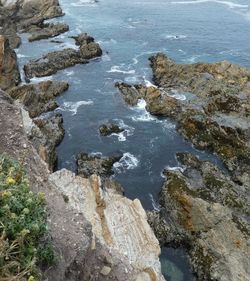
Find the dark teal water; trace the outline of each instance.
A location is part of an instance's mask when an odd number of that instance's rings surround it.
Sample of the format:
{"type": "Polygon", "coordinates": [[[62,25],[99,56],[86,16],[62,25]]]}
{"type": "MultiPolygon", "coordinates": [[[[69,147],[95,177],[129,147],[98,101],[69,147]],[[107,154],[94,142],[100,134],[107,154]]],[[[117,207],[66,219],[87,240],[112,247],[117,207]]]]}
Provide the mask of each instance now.
{"type": "MultiPolygon", "coordinates": [[[[250,4],[248,0],[234,0],[230,1],[218,0],[177,1],[150,0],[129,1],[101,0],[97,3],[87,0],[60,0],[61,4],[66,15],[59,20],[70,25],[70,32],[58,37],[57,40],[62,40],[61,44],[52,43],[48,40],[28,44],[25,34],[23,38],[24,43],[18,51],[21,66],[30,59],[39,57],[49,51],[61,49],[67,47],[75,47],[73,41],[67,37],[84,31],[89,33],[96,38],[104,51],[103,57],[92,61],[87,65],[79,65],[62,71],[50,78],[69,81],[70,89],[57,100],[61,107],[57,110],[63,113],[66,135],[62,143],[58,148],[59,159],[58,168],[75,169],[75,157],[78,153],[83,151],[108,155],[120,150],[126,154],[121,162],[115,167],[115,178],[121,182],[125,189],[126,195],[131,198],[139,198],[146,209],[157,208],[158,193],[163,182],[161,175],[162,169],[167,166],[174,167],[178,166],[175,156],[176,152],[189,151],[204,159],[209,159],[214,162],[220,164],[216,156],[196,150],[175,131],[175,124],[170,120],[161,120],[151,116],[145,111],[143,102],[134,108],[128,107],[124,102],[114,86],[116,81],[123,81],[131,83],[143,83],[150,84],[152,75],[148,60],[149,56],[159,51],[164,52],[180,63],[191,63],[199,61],[211,62],[226,59],[250,68],[250,4]],[[108,121],[113,121],[124,126],[127,130],[123,135],[107,137],[101,137],[98,132],[99,126],[108,121]]],[[[173,280],[191,280],[188,276],[173,280]]]]}

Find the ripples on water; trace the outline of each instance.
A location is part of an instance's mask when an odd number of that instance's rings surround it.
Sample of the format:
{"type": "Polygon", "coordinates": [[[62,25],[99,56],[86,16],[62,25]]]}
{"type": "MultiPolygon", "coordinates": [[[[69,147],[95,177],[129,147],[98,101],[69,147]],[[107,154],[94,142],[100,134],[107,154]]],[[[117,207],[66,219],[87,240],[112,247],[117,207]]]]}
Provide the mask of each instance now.
{"type": "MultiPolygon", "coordinates": [[[[176,152],[189,151],[204,159],[209,159],[215,162],[220,163],[215,156],[196,150],[175,131],[175,123],[167,119],[159,119],[150,115],[145,109],[145,104],[142,100],[136,107],[130,108],[124,103],[120,95],[114,87],[115,82],[122,81],[152,85],[152,75],[148,60],[149,56],[159,51],[164,52],[180,63],[193,63],[199,61],[214,61],[226,59],[250,67],[250,46],[249,41],[250,13],[248,0],[229,1],[217,0],[170,1],[156,0],[119,1],[111,0],[90,1],[86,0],[60,0],[66,16],[52,21],[62,21],[70,25],[70,32],[59,36],[55,39],[63,42],[58,44],[45,40],[28,44],[27,35],[23,35],[23,44],[17,52],[20,62],[20,66],[32,58],[36,58],[50,51],[70,47],[75,48],[74,41],[67,37],[84,31],[89,33],[96,38],[104,51],[102,58],[96,59],[85,65],[80,65],[64,70],[49,78],[54,79],[65,80],[70,83],[70,89],[58,98],[59,110],[63,115],[66,134],[62,144],[58,147],[59,161],[59,168],[75,169],[75,155],[82,151],[91,152],[99,152],[104,155],[117,151],[125,152],[123,159],[115,166],[116,177],[123,185],[127,196],[133,199],[138,197],[146,209],[158,209],[158,194],[164,180],[161,176],[162,169],[167,166],[174,168],[178,166],[175,156],[176,152]],[[125,133],[108,137],[101,137],[98,132],[99,125],[112,120],[125,128],[125,133]]],[[[172,274],[170,280],[186,281],[191,279],[185,275],[185,262],[171,261],[171,250],[167,253],[163,250],[163,271],[177,263],[177,268],[172,268],[176,273],[172,274]],[[182,271],[179,269],[182,262],[182,271]]],[[[36,79],[31,82],[37,82],[48,78],[36,79]]]]}

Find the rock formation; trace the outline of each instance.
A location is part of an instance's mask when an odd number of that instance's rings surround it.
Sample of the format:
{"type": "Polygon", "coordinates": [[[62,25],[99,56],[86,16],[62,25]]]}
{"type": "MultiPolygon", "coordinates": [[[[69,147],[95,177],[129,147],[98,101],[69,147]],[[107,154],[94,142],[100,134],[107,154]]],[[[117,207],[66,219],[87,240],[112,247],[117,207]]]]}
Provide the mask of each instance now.
{"type": "Polygon", "coordinates": [[[69,85],[65,82],[52,81],[44,81],[37,84],[29,84],[15,87],[9,90],[8,93],[13,99],[17,100],[22,103],[27,111],[28,111],[31,118],[37,117],[43,113],[57,109],[58,105],[55,100],[55,97],[59,95],[68,89],[69,85]]]}
{"type": "Polygon", "coordinates": [[[20,80],[20,76],[17,62],[17,58],[15,52],[10,48],[8,39],[4,36],[0,35],[0,89],[5,90],[6,90],[19,84],[20,80]]]}
{"type": "Polygon", "coordinates": [[[77,64],[81,64],[88,63],[88,60],[92,58],[98,57],[102,55],[102,51],[98,43],[86,40],[82,40],[80,45],[79,50],[77,50],[70,48],[59,51],[55,51],[48,54],[39,59],[30,61],[29,63],[24,66],[24,70],[27,78],[48,76],[54,74],[58,71],[77,64]]]}
{"type": "Polygon", "coordinates": [[[104,124],[100,126],[99,131],[102,136],[108,136],[112,134],[118,134],[124,131],[125,129],[122,128],[115,124],[109,123],[105,124],[104,124]]]}

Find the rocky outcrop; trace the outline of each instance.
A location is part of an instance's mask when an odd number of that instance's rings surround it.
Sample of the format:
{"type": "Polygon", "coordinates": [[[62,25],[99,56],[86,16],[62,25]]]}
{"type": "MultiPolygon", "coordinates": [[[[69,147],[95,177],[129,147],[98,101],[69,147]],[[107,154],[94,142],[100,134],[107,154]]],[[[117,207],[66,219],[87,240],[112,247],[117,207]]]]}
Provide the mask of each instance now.
{"type": "Polygon", "coordinates": [[[56,253],[57,261],[55,265],[43,270],[43,279],[50,281],[87,281],[91,280],[114,281],[125,281],[129,280],[142,281],[164,281],[160,271],[160,265],[158,257],[160,250],[158,242],[155,237],[146,220],[146,215],[138,200],[132,201],[122,196],[120,187],[108,179],[101,180],[96,174],[89,178],[76,177],[71,171],[63,170],[50,175],[45,164],[41,159],[26,136],[29,131],[31,119],[28,118],[28,112],[21,114],[19,106],[13,104],[12,99],[0,91],[0,148],[0,153],[5,153],[21,162],[30,179],[30,188],[36,192],[44,192],[47,206],[49,230],[56,253]]]}
{"type": "Polygon", "coordinates": [[[61,23],[55,23],[57,24],[51,23],[46,24],[42,23],[41,25],[37,26],[36,25],[34,26],[29,27],[26,31],[32,34],[31,35],[28,39],[31,42],[39,40],[46,39],[58,36],[59,35],[68,31],[69,31],[69,26],[65,24],[61,23]]]}
{"type": "Polygon", "coordinates": [[[29,137],[32,142],[33,146],[36,148],[41,159],[47,163],[50,171],[54,170],[57,160],[56,147],[62,141],[64,136],[63,119],[61,115],[57,113],[51,117],[47,118],[41,118],[33,120],[34,124],[31,128],[29,137]]]}
{"type": "Polygon", "coordinates": [[[20,80],[20,75],[18,67],[16,53],[10,48],[8,39],[4,36],[0,35],[0,89],[5,90],[6,90],[19,84],[20,80]]]}
{"type": "Polygon", "coordinates": [[[88,60],[102,55],[102,51],[98,43],[92,42],[82,40],[80,45],[79,50],[77,50],[70,48],[59,51],[55,51],[48,54],[39,59],[30,61],[29,63],[24,66],[24,71],[27,78],[48,76],[54,74],[58,71],[77,64],[81,64],[88,63],[88,60]]]}
{"type": "Polygon", "coordinates": [[[104,124],[100,126],[99,131],[102,136],[108,136],[112,134],[118,134],[124,131],[125,129],[122,128],[115,124],[109,123],[105,124],[104,124]]]}
{"type": "Polygon", "coordinates": [[[183,171],[176,171],[166,170],[165,173],[167,179],[162,189],[160,197],[160,202],[162,207],[160,213],[149,213],[149,220],[162,244],[169,245],[186,246],[190,256],[194,271],[196,272],[200,280],[247,280],[250,273],[249,271],[250,265],[248,257],[250,252],[249,242],[249,227],[245,218],[249,215],[249,202],[248,191],[246,187],[235,184],[229,177],[221,172],[218,167],[206,161],[201,161],[194,156],[186,153],[181,153],[176,156],[183,166],[183,171]]]}
{"type": "Polygon", "coordinates": [[[3,7],[9,14],[9,18],[17,25],[19,30],[24,29],[32,24],[36,24],[41,22],[46,19],[57,17],[63,15],[62,11],[59,4],[59,0],[23,0],[19,1],[15,0],[0,0],[3,7]]]}
{"type": "Polygon", "coordinates": [[[43,113],[57,109],[58,105],[55,100],[55,97],[59,95],[68,89],[69,85],[65,82],[49,81],[44,81],[37,84],[32,84],[19,86],[15,87],[8,91],[8,93],[13,99],[17,100],[23,104],[25,109],[28,111],[31,118],[37,117],[43,113]]]}
{"type": "Polygon", "coordinates": [[[93,232],[92,243],[92,250],[94,251],[96,247],[96,240],[108,250],[112,255],[111,260],[108,260],[105,267],[96,268],[96,276],[94,280],[133,280],[137,281],[142,280],[147,280],[151,281],[158,280],[164,280],[161,274],[158,257],[160,250],[158,242],[155,238],[153,233],[146,221],[146,214],[141,205],[139,200],[132,201],[119,194],[113,189],[109,189],[98,176],[94,175],[87,179],[75,176],[73,173],[66,170],[62,170],[51,175],[50,180],[57,188],[62,193],[69,198],[68,204],[72,206],[77,212],[83,212],[87,220],[91,223],[93,232]]]}
{"type": "Polygon", "coordinates": [[[250,93],[250,71],[239,66],[224,62],[210,64],[204,63],[200,63],[188,65],[181,65],[177,64],[162,54],[159,54],[151,58],[151,64],[154,76],[154,80],[159,88],[138,86],[128,86],[125,84],[119,84],[118,86],[127,102],[136,103],[139,98],[143,98],[147,104],[146,109],[152,113],[152,114],[174,118],[177,122],[178,131],[193,143],[197,148],[213,151],[219,155],[233,176],[235,181],[250,186],[250,158],[249,133],[250,129],[249,124],[250,105],[249,101],[250,93]],[[176,99],[178,95],[182,97],[181,101],[176,99]]]}
{"type": "Polygon", "coordinates": [[[103,177],[107,177],[112,175],[114,173],[112,169],[113,168],[113,164],[117,162],[121,159],[123,155],[119,153],[119,154],[108,157],[105,157],[97,155],[93,155],[85,153],[80,153],[77,158],[77,174],[84,177],[88,177],[94,174],[96,174],[103,177]]]}

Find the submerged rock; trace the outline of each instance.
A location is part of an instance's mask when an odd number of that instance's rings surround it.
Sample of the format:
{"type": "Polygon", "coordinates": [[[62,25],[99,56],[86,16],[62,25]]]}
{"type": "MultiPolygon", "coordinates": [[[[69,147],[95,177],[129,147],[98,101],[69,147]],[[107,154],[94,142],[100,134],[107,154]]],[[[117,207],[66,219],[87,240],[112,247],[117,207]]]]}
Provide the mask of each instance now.
{"type": "Polygon", "coordinates": [[[63,120],[62,115],[57,113],[53,116],[48,118],[41,118],[33,120],[34,124],[31,129],[30,135],[30,139],[32,142],[42,160],[44,160],[48,165],[50,171],[53,171],[56,165],[57,160],[56,147],[63,139],[64,135],[63,120]]]}
{"type": "Polygon", "coordinates": [[[124,131],[124,129],[119,127],[118,125],[110,123],[106,124],[104,124],[100,126],[99,130],[101,135],[104,136],[108,136],[114,133],[117,134],[118,134],[124,131]]]}
{"type": "Polygon", "coordinates": [[[0,89],[5,90],[6,90],[19,84],[20,80],[20,75],[17,62],[17,57],[15,51],[10,48],[8,39],[4,36],[0,35],[0,89]]]}
{"type": "Polygon", "coordinates": [[[24,66],[24,71],[27,78],[48,76],[54,74],[58,71],[77,64],[83,64],[88,63],[88,60],[102,55],[102,51],[98,43],[93,42],[89,42],[81,41],[83,43],[80,46],[79,50],[68,48],[60,51],[56,51],[49,53],[41,58],[36,60],[32,60],[24,66]]]}
{"type": "Polygon", "coordinates": [[[28,39],[31,42],[39,40],[46,39],[58,36],[59,35],[68,31],[69,31],[69,26],[65,24],[61,23],[55,23],[57,24],[51,23],[47,23],[49,24],[43,24],[40,26],[32,26],[27,30],[26,31],[32,34],[31,35],[28,39]]]}
{"type": "Polygon", "coordinates": [[[65,82],[49,81],[45,81],[37,84],[24,85],[15,87],[11,89],[8,93],[13,99],[17,100],[22,103],[27,111],[28,111],[31,118],[37,117],[45,112],[51,111],[58,107],[58,105],[55,100],[55,97],[59,95],[68,89],[69,85],[65,82]]]}
{"type": "Polygon", "coordinates": [[[94,174],[96,174],[103,177],[107,177],[112,175],[114,173],[112,169],[113,168],[113,164],[117,162],[121,159],[123,155],[121,154],[114,155],[109,157],[105,157],[97,155],[93,155],[85,153],[80,153],[78,157],[77,158],[77,174],[84,177],[88,177],[94,174]]]}

